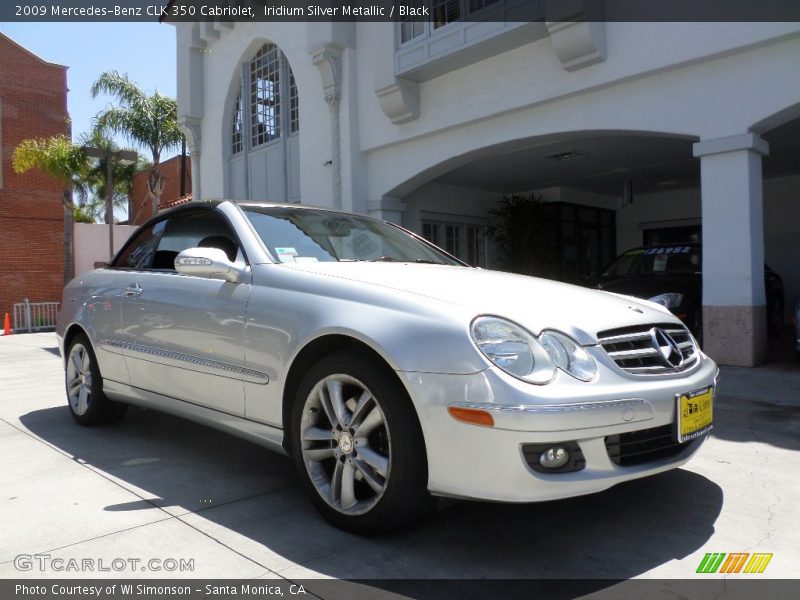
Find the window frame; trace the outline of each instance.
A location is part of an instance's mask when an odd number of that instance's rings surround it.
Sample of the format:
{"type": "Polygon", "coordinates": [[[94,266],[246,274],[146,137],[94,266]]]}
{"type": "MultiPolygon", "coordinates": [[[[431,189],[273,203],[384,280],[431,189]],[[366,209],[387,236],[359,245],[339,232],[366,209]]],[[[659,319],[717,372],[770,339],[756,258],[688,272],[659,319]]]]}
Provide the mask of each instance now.
{"type": "Polygon", "coordinates": [[[276,43],[267,42],[262,45],[246,60],[241,63],[239,82],[230,108],[229,117],[228,151],[231,158],[262,149],[270,145],[299,135],[300,127],[299,92],[293,71],[285,54],[276,43]],[[258,93],[258,83],[257,74],[263,72],[275,74],[274,86],[277,90],[277,100],[273,107],[275,114],[273,121],[274,134],[264,133],[262,138],[257,128],[261,123],[256,109],[258,93]],[[276,56],[277,70],[266,72],[266,65],[257,66],[257,61],[264,61],[263,57],[274,52],[276,56]],[[240,117],[242,126],[236,131],[240,117]],[[241,139],[237,140],[237,133],[241,139]]]}
{"type": "Polygon", "coordinates": [[[245,151],[245,115],[244,106],[242,101],[243,93],[241,81],[236,95],[233,107],[233,114],[230,133],[231,133],[230,146],[231,156],[235,156],[245,151]]]}
{"type": "Polygon", "coordinates": [[[276,44],[269,42],[262,46],[248,62],[247,101],[249,116],[248,134],[250,138],[250,148],[258,148],[280,139],[285,131],[282,107],[284,94],[282,85],[285,57],[276,44]],[[264,115],[259,109],[259,104],[264,104],[269,96],[273,105],[264,107],[264,115]],[[258,127],[264,125],[265,133],[258,132],[258,127]],[[261,87],[261,82],[268,82],[272,85],[261,87]],[[272,109],[272,116],[268,115],[268,109],[272,109]],[[265,98],[259,97],[263,91],[265,98]],[[263,115],[264,121],[259,120],[263,115]],[[274,75],[274,79],[269,78],[274,75]]]}

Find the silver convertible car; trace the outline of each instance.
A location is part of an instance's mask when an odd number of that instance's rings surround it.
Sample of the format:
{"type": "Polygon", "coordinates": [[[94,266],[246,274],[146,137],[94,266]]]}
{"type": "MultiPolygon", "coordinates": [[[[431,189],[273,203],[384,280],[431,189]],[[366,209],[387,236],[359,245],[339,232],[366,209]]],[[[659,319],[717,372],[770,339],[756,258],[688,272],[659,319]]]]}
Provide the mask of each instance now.
{"type": "Polygon", "coordinates": [[[696,452],[712,426],[717,367],[701,350],[685,326],[665,308],[647,301],[545,280],[469,267],[419,237],[392,224],[357,215],[304,206],[225,202],[193,203],[161,214],[138,229],[108,267],[79,276],[65,288],[57,331],[64,362],[69,410],[80,425],[94,425],[119,419],[131,403],[195,420],[289,454],[314,505],[331,523],[354,532],[384,531],[410,524],[432,510],[437,496],[509,502],[532,502],[582,495],[681,466],[696,452]]]}

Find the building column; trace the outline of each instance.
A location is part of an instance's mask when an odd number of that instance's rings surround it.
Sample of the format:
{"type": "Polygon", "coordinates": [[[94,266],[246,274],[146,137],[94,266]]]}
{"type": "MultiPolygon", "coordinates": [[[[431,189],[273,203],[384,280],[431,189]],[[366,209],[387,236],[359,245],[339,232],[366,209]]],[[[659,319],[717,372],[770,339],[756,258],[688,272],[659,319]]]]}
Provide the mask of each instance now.
{"type": "Polygon", "coordinates": [[[391,222],[402,226],[402,216],[406,209],[406,204],[402,200],[386,196],[379,200],[369,201],[368,206],[369,216],[391,222]]]}
{"type": "Polygon", "coordinates": [[[701,159],[701,176],[703,247],[703,350],[720,364],[734,366],[755,366],[766,361],[767,321],[765,293],[762,176],[762,156],[768,154],[768,144],[753,132],[729,137],[706,140],[694,144],[694,156],[701,159]]]}
{"type": "Polygon", "coordinates": [[[340,117],[340,104],[342,80],[342,56],[344,49],[341,45],[331,43],[319,47],[312,51],[312,61],[320,70],[323,81],[324,96],[329,108],[331,128],[331,155],[333,208],[342,209],[342,179],[340,117]]]}
{"type": "Polygon", "coordinates": [[[201,120],[196,117],[183,117],[178,123],[185,135],[190,156],[192,192],[192,201],[199,201],[204,199],[201,192],[201,120]]]}
{"type": "Polygon", "coordinates": [[[208,50],[208,39],[219,38],[219,32],[210,27],[214,23],[176,23],[177,51],[177,69],[182,75],[178,79],[177,92],[178,122],[186,138],[187,145],[191,158],[192,200],[197,201],[203,199],[201,185],[201,126],[204,113],[204,57],[208,50]]]}

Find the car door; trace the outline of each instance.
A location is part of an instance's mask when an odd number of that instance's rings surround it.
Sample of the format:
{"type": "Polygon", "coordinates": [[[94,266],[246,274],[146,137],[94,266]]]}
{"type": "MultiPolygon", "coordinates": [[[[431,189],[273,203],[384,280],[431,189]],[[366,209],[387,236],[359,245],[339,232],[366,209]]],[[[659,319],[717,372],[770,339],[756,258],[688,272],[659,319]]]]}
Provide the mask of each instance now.
{"type": "Polygon", "coordinates": [[[250,283],[234,283],[181,274],[174,269],[174,259],[182,250],[203,245],[205,241],[210,241],[222,249],[244,261],[236,235],[221,215],[211,209],[181,211],[164,220],[148,265],[131,271],[123,302],[122,317],[126,358],[132,386],[235,415],[244,415],[244,312],[251,287],[250,283]]]}
{"type": "Polygon", "coordinates": [[[122,323],[123,304],[127,301],[132,272],[148,268],[157,244],[166,222],[161,221],[139,229],[127,242],[109,267],[97,273],[103,273],[102,284],[92,289],[91,300],[86,307],[91,311],[95,332],[97,358],[104,380],[130,384],[130,377],[127,365],[125,346],[125,333],[122,323]]]}

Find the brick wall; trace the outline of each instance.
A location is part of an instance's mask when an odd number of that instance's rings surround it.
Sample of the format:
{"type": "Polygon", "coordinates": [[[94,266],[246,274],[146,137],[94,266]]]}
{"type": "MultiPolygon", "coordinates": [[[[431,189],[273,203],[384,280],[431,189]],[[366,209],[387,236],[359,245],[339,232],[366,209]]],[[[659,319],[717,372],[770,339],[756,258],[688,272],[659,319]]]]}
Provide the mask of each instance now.
{"type": "Polygon", "coordinates": [[[60,301],[63,284],[63,232],[62,185],[40,172],[32,171],[19,175],[13,172],[12,157],[15,148],[24,139],[69,133],[67,105],[66,67],[46,63],[5,36],[0,34],[0,186],[0,320],[6,312],[11,312],[13,303],[22,301],[26,297],[33,301],[60,301]]]}
{"type": "MultiPolygon", "coordinates": [[[[152,204],[147,198],[147,172],[137,173],[134,179],[134,183],[131,195],[131,223],[137,225],[144,223],[152,216],[152,204]]],[[[181,157],[177,156],[160,163],[161,172],[166,176],[165,187],[161,197],[161,205],[172,203],[180,198],[181,164],[181,157]]],[[[191,159],[187,156],[185,160],[186,169],[185,176],[185,195],[191,194],[191,159]]]]}

